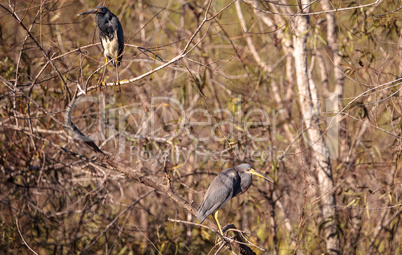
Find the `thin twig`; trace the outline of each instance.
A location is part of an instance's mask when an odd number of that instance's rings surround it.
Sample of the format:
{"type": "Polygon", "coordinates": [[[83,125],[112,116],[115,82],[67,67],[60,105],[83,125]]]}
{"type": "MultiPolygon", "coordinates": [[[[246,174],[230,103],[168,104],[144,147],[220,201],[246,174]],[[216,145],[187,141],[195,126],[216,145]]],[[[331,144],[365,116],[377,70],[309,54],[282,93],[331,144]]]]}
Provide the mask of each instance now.
{"type": "MultiPolygon", "coordinates": [[[[125,209],[118,214],[106,227],[98,236],[95,240],[94,240],[84,249],[79,253],[81,254],[85,254],[86,251],[93,246],[112,225],[114,225],[121,215],[125,214],[128,210],[132,209],[135,205],[150,194],[154,192],[154,190],[151,190],[143,195],[132,203],[125,209]]],[[[160,255],[161,254],[158,249],[154,246],[160,255]]]]}
{"type": "MultiPolygon", "coordinates": [[[[363,5],[356,6],[352,7],[338,8],[331,10],[315,12],[304,13],[303,10],[308,7],[304,7],[300,12],[293,14],[285,13],[273,12],[271,11],[258,9],[258,11],[270,14],[272,14],[284,16],[293,16],[291,17],[298,16],[308,16],[322,14],[338,12],[349,10],[359,9],[369,7],[374,5],[378,5],[383,0],[376,0],[375,2],[363,5]]],[[[243,0],[241,1],[245,2],[247,5],[248,3],[243,0]]],[[[311,4],[307,5],[310,6],[311,6],[311,4]]]]}
{"type": "Polygon", "coordinates": [[[25,245],[30,251],[36,255],[38,255],[38,253],[33,250],[28,244],[25,240],[21,232],[19,227],[18,218],[16,218],[16,226],[19,234],[22,240],[25,245]]]}
{"type": "MultiPolygon", "coordinates": [[[[212,1],[212,0],[208,2],[207,8],[205,12],[205,18],[197,28],[179,55],[171,59],[171,60],[160,66],[132,79],[120,81],[120,85],[124,85],[128,84],[133,83],[153,74],[153,73],[157,72],[174,63],[179,61],[184,58],[197,46],[198,42],[191,49],[190,46],[193,42],[195,38],[206,23],[210,21],[219,15],[238,0],[235,0],[230,3],[224,7],[218,12],[214,14],[208,18],[208,14],[212,1]]],[[[88,92],[89,91],[99,88],[99,85],[95,85],[88,88],[88,92]]],[[[102,86],[111,87],[115,86],[115,83],[106,83],[102,86]]]]}
{"type": "Polygon", "coordinates": [[[27,33],[38,47],[51,64],[55,70],[62,82],[67,92],[68,99],[71,100],[71,93],[62,75],[55,64],[53,62],[44,50],[36,40],[30,32],[25,26],[19,18],[12,12],[8,9],[2,5],[0,3],[0,7],[1,7],[11,14],[19,23],[22,27],[27,33]]]}

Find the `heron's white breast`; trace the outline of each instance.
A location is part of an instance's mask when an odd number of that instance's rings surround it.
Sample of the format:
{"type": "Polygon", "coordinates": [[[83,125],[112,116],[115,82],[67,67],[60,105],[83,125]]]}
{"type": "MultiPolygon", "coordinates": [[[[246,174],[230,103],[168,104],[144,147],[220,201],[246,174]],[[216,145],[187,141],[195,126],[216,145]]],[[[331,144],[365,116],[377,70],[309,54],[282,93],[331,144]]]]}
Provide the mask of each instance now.
{"type": "Polygon", "coordinates": [[[102,44],[104,49],[104,56],[108,58],[113,59],[118,57],[118,40],[117,33],[116,31],[112,40],[111,40],[107,37],[101,39],[102,44]]]}

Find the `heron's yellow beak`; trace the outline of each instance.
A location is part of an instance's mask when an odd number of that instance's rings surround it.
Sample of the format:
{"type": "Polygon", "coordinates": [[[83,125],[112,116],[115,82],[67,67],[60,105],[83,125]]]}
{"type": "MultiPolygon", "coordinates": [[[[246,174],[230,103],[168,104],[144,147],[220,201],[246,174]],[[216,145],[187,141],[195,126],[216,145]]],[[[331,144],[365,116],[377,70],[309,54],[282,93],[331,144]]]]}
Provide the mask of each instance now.
{"type": "Polygon", "coordinates": [[[248,171],[250,174],[255,175],[259,177],[263,178],[271,182],[274,182],[272,179],[259,173],[254,169],[253,168],[249,168],[248,171]]]}

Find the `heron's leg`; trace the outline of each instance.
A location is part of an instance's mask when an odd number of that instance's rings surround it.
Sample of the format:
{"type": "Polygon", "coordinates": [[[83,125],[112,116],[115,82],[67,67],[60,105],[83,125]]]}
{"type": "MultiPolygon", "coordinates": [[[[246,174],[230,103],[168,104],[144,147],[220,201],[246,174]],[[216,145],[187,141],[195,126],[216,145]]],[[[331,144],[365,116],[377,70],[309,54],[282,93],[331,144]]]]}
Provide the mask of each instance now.
{"type": "MultiPolygon", "coordinates": [[[[105,83],[104,80],[103,81],[105,75],[106,67],[107,66],[104,66],[103,71],[101,78],[100,85],[101,83],[101,87],[104,82],[106,85],[106,81],[105,83]]],[[[105,65],[108,61],[107,57],[105,57],[105,61],[104,63],[105,65]]]]}
{"type": "Polygon", "coordinates": [[[119,89],[120,93],[121,92],[120,83],[119,73],[118,70],[117,59],[115,59],[115,65],[117,77],[117,81],[119,89]]]}
{"type": "Polygon", "coordinates": [[[218,226],[220,232],[222,236],[224,235],[222,229],[218,220],[218,214],[219,210],[217,210],[214,214],[214,218],[218,226]]]}

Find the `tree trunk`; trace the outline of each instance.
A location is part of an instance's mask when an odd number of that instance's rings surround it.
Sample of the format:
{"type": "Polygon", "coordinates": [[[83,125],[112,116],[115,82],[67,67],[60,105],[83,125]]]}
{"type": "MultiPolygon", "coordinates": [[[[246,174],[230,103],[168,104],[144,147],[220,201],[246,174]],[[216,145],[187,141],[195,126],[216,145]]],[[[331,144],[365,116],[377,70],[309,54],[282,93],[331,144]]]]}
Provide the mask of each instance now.
{"type": "MultiPolygon", "coordinates": [[[[309,26],[309,21],[308,16],[296,16],[293,21],[293,27],[294,31],[293,38],[295,65],[299,95],[299,99],[302,115],[303,113],[303,123],[306,129],[307,135],[310,140],[309,145],[312,149],[312,160],[319,185],[319,192],[321,197],[323,221],[325,222],[324,229],[327,254],[336,254],[340,253],[339,246],[339,236],[336,229],[336,202],[330,162],[330,156],[328,148],[322,138],[322,133],[319,128],[318,118],[319,108],[319,103],[311,101],[318,98],[318,91],[313,81],[309,76],[309,71],[307,63],[307,53],[306,44],[309,26]]],[[[301,0],[303,8],[310,4],[310,0],[301,0]]],[[[308,12],[309,8],[303,10],[308,12]]]]}

